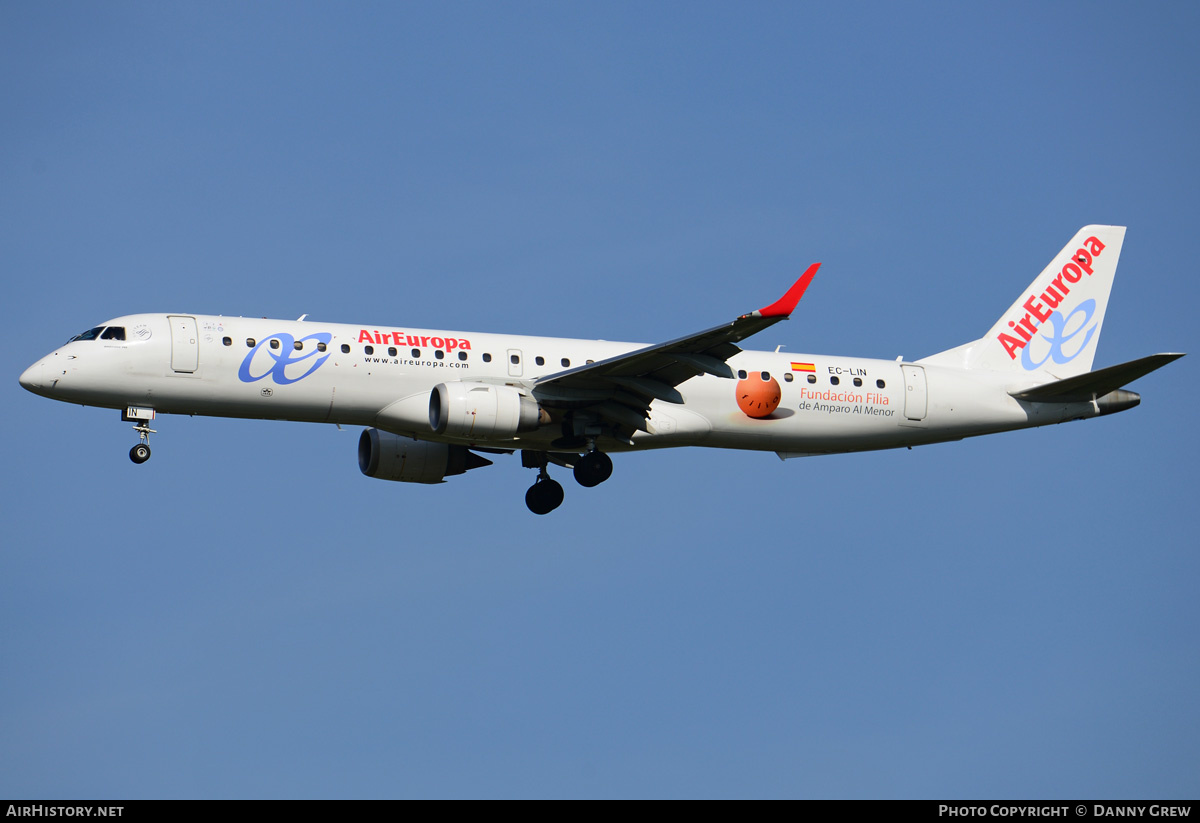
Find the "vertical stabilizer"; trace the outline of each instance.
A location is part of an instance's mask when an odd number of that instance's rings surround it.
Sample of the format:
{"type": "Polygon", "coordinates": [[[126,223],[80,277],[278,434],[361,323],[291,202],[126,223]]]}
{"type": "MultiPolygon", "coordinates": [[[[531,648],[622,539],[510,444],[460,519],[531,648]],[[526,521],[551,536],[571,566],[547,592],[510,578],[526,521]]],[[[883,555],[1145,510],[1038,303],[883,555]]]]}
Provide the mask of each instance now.
{"type": "Polygon", "coordinates": [[[1061,379],[1086,373],[1091,370],[1125,233],[1125,227],[1093,225],[1082,228],[980,340],[942,355],[958,354],[965,367],[1027,374],[1033,376],[1061,379]]]}

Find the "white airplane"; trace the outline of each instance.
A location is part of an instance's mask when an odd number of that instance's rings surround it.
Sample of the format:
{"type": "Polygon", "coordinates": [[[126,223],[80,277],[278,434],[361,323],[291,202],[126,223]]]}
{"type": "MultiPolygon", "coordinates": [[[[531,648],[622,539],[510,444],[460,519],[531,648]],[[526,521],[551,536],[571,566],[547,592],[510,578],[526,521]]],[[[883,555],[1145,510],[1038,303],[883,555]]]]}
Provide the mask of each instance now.
{"type": "Polygon", "coordinates": [[[525,499],[530,511],[544,515],[561,505],[564,489],[547,474],[548,463],[571,468],[581,486],[597,486],[612,474],[611,452],[685,446],[773,451],[783,458],[913,446],[1110,414],[1136,406],[1141,397],[1121,386],[1184,355],[1167,353],[1090,371],[1126,228],[1088,225],[1073,238],[982,338],[913,362],[741,350],[738,342],[790,316],[818,268],[814,263],[778,301],[720,326],[657,345],[433,330],[178,314],[140,314],[115,318],[78,335],[28,368],[19,378],[23,388],[63,402],[118,409],[141,437],[129,454],[136,464],[148,460],[150,423],[160,413],[303,421],[366,426],[358,442],[358,464],[366,476],[402,482],[434,483],[492,462],[481,455],[521,452],[522,464],[539,472],[525,499]]]}

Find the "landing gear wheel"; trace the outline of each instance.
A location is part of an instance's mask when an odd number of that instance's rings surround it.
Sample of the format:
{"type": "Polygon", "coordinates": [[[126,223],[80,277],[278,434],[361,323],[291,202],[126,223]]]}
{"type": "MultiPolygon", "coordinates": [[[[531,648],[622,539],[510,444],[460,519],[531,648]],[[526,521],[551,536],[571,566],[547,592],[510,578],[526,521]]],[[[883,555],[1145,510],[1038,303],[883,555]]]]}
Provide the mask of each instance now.
{"type": "Polygon", "coordinates": [[[148,445],[143,443],[139,443],[131,448],[129,455],[132,462],[136,464],[141,464],[147,461],[151,455],[151,451],[148,445]]]}
{"type": "Polygon", "coordinates": [[[530,511],[539,515],[545,515],[560,506],[564,498],[564,492],[561,485],[547,475],[540,476],[533,486],[528,489],[525,498],[526,504],[530,511]]]}
{"type": "Polygon", "coordinates": [[[575,465],[573,470],[576,481],[584,487],[594,487],[608,479],[613,471],[613,462],[607,454],[597,451],[591,451],[583,456],[575,465]]]}

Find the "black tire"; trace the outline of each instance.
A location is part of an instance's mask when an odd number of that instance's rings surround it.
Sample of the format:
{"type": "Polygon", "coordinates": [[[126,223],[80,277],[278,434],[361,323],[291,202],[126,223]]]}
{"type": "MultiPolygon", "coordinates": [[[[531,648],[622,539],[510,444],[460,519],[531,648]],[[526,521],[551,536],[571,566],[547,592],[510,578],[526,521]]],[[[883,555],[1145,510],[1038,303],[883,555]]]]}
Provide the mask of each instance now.
{"type": "Polygon", "coordinates": [[[132,462],[136,464],[141,464],[147,461],[151,455],[151,451],[148,445],[139,443],[131,448],[129,455],[132,462]]]}
{"type": "Polygon", "coordinates": [[[579,484],[585,487],[595,487],[609,478],[613,471],[613,462],[607,454],[597,451],[593,451],[583,456],[574,467],[574,477],[579,484]]]}
{"type": "Polygon", "coordinates": [[[564,498],[564,492],[561,484],[549,478],[537,482],[527,490],[525,497],[526,504],[530,511],[539,515],[547,514],[560,506],[564,498]]]}

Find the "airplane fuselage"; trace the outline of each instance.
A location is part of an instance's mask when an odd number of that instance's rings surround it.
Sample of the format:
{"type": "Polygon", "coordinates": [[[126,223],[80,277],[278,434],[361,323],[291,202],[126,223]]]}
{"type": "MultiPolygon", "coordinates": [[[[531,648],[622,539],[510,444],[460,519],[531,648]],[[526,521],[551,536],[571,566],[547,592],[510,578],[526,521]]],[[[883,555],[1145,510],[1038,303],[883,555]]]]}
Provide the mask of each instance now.
{"type": "MultiPolygon", "coordinates": [[[[643,348],[639,343],[195,315],[140,314],[117,318],[97,327],[96,339],[71,341],[32,365],[20,382],[32,391],[58,400],[114,409],[141,407],[165,413],[360,425],[438,442],[549,451],[563,434],[555,420],[514,437],[478,438],[437,435],[429,425],[429,393],[439,382],[464,381],[532,389],[539,378],[643,348]],[[105,329],[123,329],[122,339],[100,337],[105,329]]],[[[1031,404],[1009,396],[1016,382],[1006,374],[884,360],[746,350],[728,359],[734,379],[702,374],[678,386],[683,404],[657,400],[651,404],[648,430],[602,444],[607,451],[686,446],[776,451],[783,455],[820,454],[910,446],[1093,416],[1103,412],[1095,403],[1031,404]],[[738,405],[735,388],[741,379],[775,379],[781,392],[778,408],[765,418],[749,417],[738,405]]]]}

